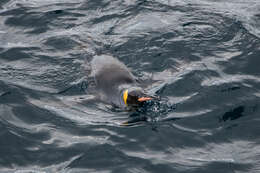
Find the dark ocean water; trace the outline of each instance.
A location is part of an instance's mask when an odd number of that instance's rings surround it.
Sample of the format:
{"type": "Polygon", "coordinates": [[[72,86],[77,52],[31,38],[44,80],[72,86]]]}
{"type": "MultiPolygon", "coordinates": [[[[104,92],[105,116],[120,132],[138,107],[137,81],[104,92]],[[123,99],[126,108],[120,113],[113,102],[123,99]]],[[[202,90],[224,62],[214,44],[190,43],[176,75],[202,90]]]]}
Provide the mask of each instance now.
{"type": "Polygon", "coordinates": [[[111,173],[237,173],[247,172],[254,173],[260,172],[260,17],[260,0],[238,0],[219,1],[207,0],[94,0],[0,0],[0,173],[33,173],[78,173],[82,172],[111,173]],[[161,97],[163,103],[152,106],[146,116],[148,121],[134,126],[124,127],[119,125],[128,119],[131,113],[116,109],[99,101],[91,101],[92,95],[88,90],[88,73],[87,63],[95,53],[112,55],[124,63],[139,80],[146,83],[146,90],[161,97]]]}

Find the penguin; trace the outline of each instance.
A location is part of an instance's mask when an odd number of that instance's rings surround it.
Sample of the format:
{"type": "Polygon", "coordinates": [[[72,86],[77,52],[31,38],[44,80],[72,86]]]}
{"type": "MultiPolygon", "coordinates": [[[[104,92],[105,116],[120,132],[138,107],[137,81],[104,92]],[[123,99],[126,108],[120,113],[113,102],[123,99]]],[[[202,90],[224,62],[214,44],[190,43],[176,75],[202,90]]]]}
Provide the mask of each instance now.
{"type": "Polygon", "coordinates": [[[146,102],[155,98],[144,93],[146,92],[141,88],[133,75],[125,65],[117,59],[112,56],[108,55],[95,55],[92,60],[90,64],[91,68],[91,75],[94,80],[96,89],[101,100],[105,102],[120,108],[127,109],[137,108],[141,106],[146,102]]]}

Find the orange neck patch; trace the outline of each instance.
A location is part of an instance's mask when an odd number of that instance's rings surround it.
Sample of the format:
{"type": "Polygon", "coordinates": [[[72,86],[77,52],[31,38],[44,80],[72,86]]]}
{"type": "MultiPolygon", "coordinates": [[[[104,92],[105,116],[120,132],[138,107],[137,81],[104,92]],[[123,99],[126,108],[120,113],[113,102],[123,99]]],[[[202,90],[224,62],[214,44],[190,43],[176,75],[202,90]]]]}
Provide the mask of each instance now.
{"type": "Polygon", "coordinates": [[[126,89],[123,94],[123,99],[126,106],[127,106],[127,102],[128,94],[128,90],[126,89]]]}

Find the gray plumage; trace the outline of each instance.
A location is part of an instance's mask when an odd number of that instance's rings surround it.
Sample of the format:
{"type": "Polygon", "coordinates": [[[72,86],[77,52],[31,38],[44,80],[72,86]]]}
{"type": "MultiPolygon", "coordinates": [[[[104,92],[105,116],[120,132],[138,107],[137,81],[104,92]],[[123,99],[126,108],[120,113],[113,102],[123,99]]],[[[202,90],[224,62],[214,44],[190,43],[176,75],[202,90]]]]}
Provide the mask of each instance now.
{"type": "Polygon", "coordinates": [[[95,81],[96,87],[103,101],[116,105],[120,107],[124,107],[125,106],[122,98],[123,90],[130,87],[133,87],[137,86],[136,79],[135,81],[134,77],[130,71],[129,71],[125,65],[115,58],[111,56],[107,55],[96,55],[91,62],[91,70],[92,68],[91,76],[93,76],[95,81]]]}

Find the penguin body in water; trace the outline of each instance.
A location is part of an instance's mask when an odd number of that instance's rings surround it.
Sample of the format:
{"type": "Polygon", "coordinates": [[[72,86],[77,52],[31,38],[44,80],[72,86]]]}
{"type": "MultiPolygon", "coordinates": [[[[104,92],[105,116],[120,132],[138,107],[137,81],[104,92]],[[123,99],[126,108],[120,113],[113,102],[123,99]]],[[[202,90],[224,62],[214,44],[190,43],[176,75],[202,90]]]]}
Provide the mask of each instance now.
{"type": "Polygon", "coordinates": [[[132,73],[128,69],[125,65],[115,58],[109,55],[97,55],[92,58],[91,65],[91,75],[94,79],[97,91],[102,101],[113,105],[122,108],[129,108],[138,107],[142,105],[145,101],[152,100],[152,97],[145,94],[143,89],[139,86],[132,73]]]}

